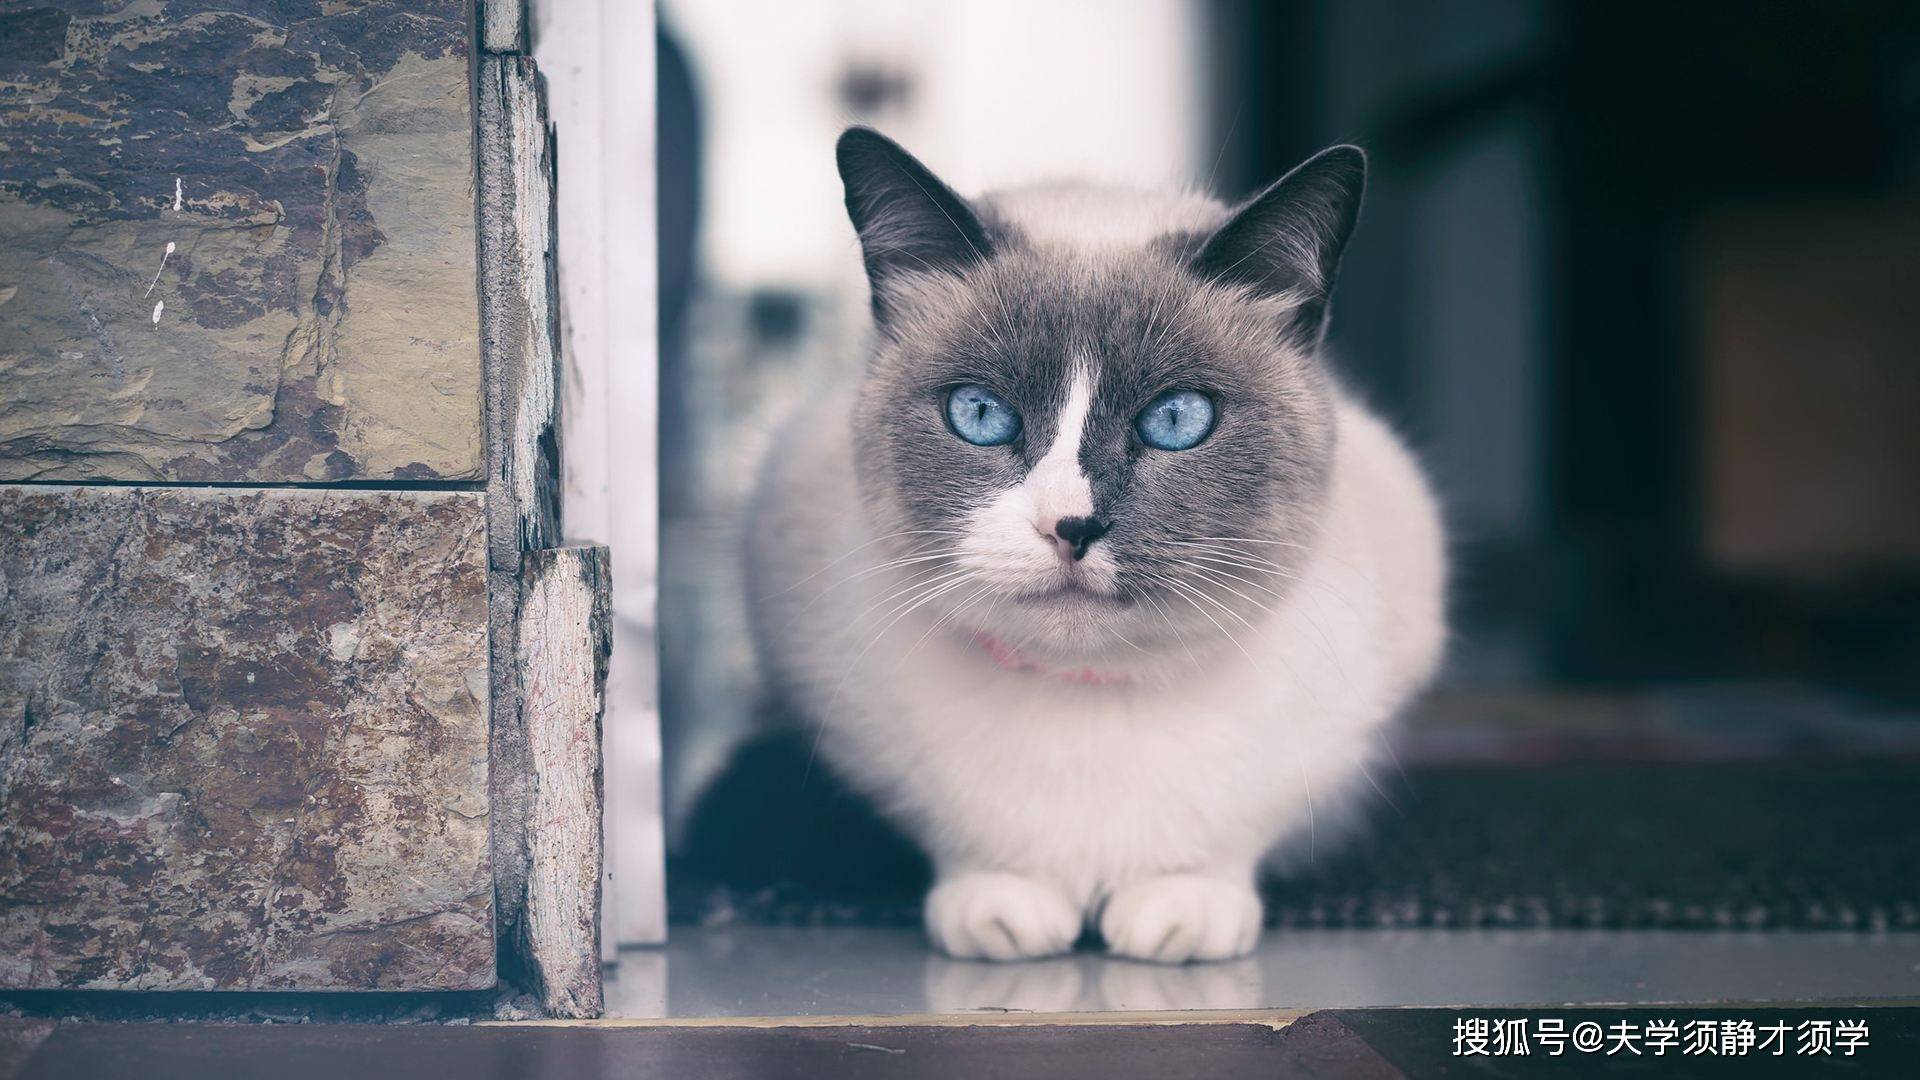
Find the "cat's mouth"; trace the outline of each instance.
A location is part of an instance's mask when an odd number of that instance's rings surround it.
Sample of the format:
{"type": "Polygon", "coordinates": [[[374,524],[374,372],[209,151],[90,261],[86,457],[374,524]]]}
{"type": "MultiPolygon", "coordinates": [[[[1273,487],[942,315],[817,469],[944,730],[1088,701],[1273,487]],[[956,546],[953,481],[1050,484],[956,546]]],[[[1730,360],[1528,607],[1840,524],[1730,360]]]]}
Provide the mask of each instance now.
{"type": "Polygon", "coordinates": [[[1070,615],[1080,612],[1092,613],[1110,608],[1119,598],[1117,568],[1110,554],[1096,549],[1083,559],[1064,560],[1051,548],[1041,548],[1037,542],[1004,546],[982,542],[962,546],[957,558],[958,566],[1012,607],[1054,615],[1070,615]]]}
{"type": "Polygon", "coordinates": [[[1073,580],[1015,595],[1014,600],[1018,603],[1040,606],[1052,606],[1082,604],[1093,606],[1106,606],[1119,603],[1121,598],[1094,588],[1089,583],[1073,580]]]}

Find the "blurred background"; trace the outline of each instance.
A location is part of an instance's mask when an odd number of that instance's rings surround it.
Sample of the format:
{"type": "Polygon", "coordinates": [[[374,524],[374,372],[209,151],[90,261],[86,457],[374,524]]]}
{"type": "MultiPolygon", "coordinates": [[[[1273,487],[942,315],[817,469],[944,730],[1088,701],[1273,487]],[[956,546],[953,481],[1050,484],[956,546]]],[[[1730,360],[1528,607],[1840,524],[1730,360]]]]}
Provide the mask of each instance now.
{"type": "Polygon", "coordinates": [[[1273,920],[1321,925],[1595,925],[1920,928],[1920,854],[1911,835],[1920,737],[1920,65],[1920,18],[1903,2],[1665,5],[1477,0],[1441,5],[1365,1],[663,0],[658,58],[662,452],[661,651],[671,898],[675,919],[908,920],[926,870],[911,850],[767,741],[740,600],[734,527],[769,429],[820,370],[860,363],[867,291],[830,153],[839,129],[864,122],[897,138],[962,193],[1068,174],[1248,195],[1323,145],[1353,140],[1372,154],[1371,187],[1335,298],[1331,348],[1338,367],[1418,448],[1442,491],[1456,545],[1455,644],[1443,683],[1408,721],[1378,829],[1268,896],[1273,920]]]}

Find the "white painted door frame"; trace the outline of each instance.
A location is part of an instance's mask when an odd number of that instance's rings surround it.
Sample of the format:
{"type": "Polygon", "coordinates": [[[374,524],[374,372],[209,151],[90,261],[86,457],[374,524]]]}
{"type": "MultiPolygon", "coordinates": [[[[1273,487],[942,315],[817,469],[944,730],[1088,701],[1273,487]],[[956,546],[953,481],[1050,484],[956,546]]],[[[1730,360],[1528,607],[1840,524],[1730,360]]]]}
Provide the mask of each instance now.
{"type": "Polygon", "coordinates": [[[557,135],[559,285],[562,298],[563,360],[564,533],[569,541],[607,544],[612,551],[614,632],[604,723],[604,830],[603,955],[622,945],[657,944],[666,934],[655,613],[657,589],[657,285],[655,201],[655,6],[645,0],[532,0],[534,54],[548,82],[548,105],[557,135]]]}

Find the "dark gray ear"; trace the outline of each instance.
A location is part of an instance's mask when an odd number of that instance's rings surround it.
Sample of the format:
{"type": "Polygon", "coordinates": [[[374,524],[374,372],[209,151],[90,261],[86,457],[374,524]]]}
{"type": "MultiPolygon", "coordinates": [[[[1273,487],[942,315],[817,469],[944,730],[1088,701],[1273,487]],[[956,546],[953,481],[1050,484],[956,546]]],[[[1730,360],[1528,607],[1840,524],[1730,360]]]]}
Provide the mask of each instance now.
{"type": "Polygon", "coordinates": [[[913,272],[956,273],[988,256],[992,244],[969,205],[896,143],[868,128],[854,127],[841,134],[836,147],[837,166],[845,187],[846,208],[861,241],[877,321],[886,320],[887,284],[894,275],[913,272]]]}
{"type": "Polygon", "coordinates": [[[1247,285],[1265,296],[1290,296],[1299,302],[1289,323],[1310,343],[1317,343],[1322,333],[1340,256],[1356,222],[1365,182],[1366,157],[1358,147],[1340,144],[1318,153],[1244,205],[1206,242],[1195,261],[1195,269],[1205,277],[1247,285]]]}

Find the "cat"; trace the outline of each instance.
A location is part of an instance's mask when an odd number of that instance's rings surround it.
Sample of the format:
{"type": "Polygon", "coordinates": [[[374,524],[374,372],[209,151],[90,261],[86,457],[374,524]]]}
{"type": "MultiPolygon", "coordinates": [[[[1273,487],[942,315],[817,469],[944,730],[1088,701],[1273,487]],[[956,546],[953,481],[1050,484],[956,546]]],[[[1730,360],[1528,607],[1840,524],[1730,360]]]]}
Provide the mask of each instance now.
{"type": "Polygon", "coordinates": [[[1444,648],[1445,555],[1438,504],[1410,452],[1338,382],[1321,353],[1336,268],[1358,213],[1367,162],[1357,147],[1328,148],[1236,209],[1205,196],[1054,183],[965,200],[892,140],[856,127],[839,138],[836,157],[871,288],[872,344],[864,366],[824,385],[777,435],[759,478],[746,554],[753,627],[770,689],[816,725],[815,753],[921,843],[936,869],[923,914],[932,944],[954,957],[1014,960],[1065,952],[1090,928],[1113,954],[1151,961],[1223,960],[1253,949],[1263,921],[1255,880],[1269,851],[1303,842],[1359,799],[1390,717],[1431,678],[1444,648]]]}

